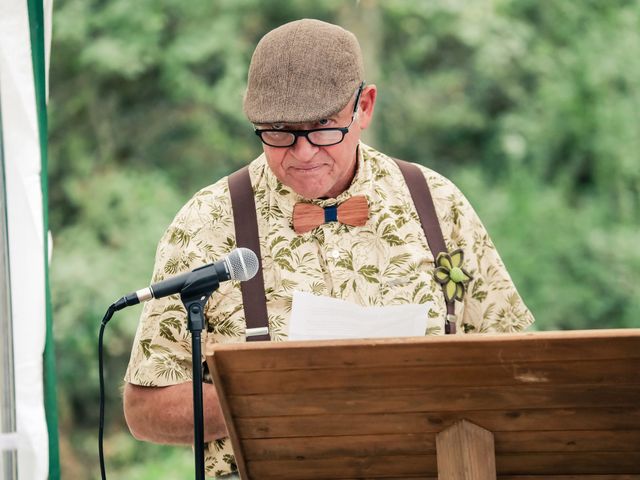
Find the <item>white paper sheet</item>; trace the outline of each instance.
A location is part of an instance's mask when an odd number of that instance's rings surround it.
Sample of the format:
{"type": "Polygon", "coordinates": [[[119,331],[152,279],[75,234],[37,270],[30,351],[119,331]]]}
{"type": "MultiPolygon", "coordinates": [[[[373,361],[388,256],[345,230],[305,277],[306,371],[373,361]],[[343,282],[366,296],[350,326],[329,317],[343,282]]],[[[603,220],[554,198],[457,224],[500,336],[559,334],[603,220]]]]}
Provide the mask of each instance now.
{"type": "Polygon", "coordinates": [[[428,304],[413,304],[379,307],[365,307],[349,302],[328,297],[317,296],[310,293],[295,291],[293,295],[293,301],[289,327],[289,340],[312,340],[369,338],[419,336],[423,336],[427,328],[427,320],[428,304]]]}

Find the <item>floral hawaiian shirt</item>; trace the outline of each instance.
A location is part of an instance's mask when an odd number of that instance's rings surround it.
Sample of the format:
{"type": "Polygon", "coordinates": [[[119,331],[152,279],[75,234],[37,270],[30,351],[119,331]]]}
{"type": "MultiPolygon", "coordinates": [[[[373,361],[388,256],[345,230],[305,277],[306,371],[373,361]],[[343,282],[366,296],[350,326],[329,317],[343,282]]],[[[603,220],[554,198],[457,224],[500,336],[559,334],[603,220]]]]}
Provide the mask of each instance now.
{"type": "MultiPolygon", "coordinates": [[[[371,215],[365,225],[354,227],[331,221],[299,236],[292,228],[292,213],[295,203],[304,199],[278,181],[269,168],[263,154],[250,164],[250,174],[255,195],[270,332],[272,341],[286,341],[293,292],[297,290],[337,298],[366,306],[379,306],[412,303],[428,304],[427,334],[443,334],[447,311],[442,286],[434,276],[435,264],[409,193],[397,165],[392,159],[368,146],[360,143],[356,176],[349,189],[334,199],[313,200],[315,204],[323,207],[339,203],[355,195],[366,195],[371,215]]],[[[449,253],[460,248],[464,254],[464,270],[471,278],[462,301],[456,300],[457,332],[514,332],[522,330],[533,322],[533,317],[523,302],[483,225],[468,201],[450,181],[428,168],[420,167],[426,177],[449,253]]],[[[227,179],[200,190],[179,212],[158,244],[153,283],[220,259],[236,247],[233,218],[227,179]]],[[[138,385],[165,386],[189,381],[191,377],[191,340],[186,325],[186,314],[179,295],[146,302],[143,310],[125,380],[138,385]]],[[[223,282],[207,303],[206,313],[207,327],[202,336],[204,354],[211,354],[215,343],[244,342],[245,324],[239,282],[223,282]]],[[[236,468],[230,442],[221,440],[209,444],[206,453],[207,475],[224,475],[236,468]]]]}

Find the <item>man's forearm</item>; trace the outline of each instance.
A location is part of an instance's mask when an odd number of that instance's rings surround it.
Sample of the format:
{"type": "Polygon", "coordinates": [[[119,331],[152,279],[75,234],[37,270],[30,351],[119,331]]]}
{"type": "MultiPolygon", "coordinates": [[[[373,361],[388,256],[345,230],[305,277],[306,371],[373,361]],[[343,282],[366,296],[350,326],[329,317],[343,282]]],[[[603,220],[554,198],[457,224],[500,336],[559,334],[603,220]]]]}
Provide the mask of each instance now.
{"type": "MultiPolygon", "coordinates": [[[[124,411],[126,420],[130,430],[135,438],[156,443],[169,444],[193,444],[194,433],[193,422],[193,386],[191,382],[164,387],[144,387],[126,383],[124,391],[124,411]]],[[[228,436],[214,385],[204,383],[203,388],[204,425],[205,441],[209,441],[228,436]]]]}

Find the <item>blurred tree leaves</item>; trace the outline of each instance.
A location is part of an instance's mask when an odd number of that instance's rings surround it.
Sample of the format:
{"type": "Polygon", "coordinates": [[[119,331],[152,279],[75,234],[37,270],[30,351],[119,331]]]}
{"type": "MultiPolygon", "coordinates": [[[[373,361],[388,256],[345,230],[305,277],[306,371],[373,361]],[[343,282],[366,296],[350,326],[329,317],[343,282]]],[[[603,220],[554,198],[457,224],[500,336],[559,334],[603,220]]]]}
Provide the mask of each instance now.
{"type": "MultiPolygon", "coordinates": [[[[62,429],[96,428],[97,382],[95,347],[99,322],[107,306],[116,298],[149,282],[157,239],[180,206],[195,191],[251,160],[262,150],[241,110],[246,74],[254,46],[265,32],[287,21],[307,17],[336,22],[357,33],[364,50],[368,82],[379,85],[376,117],[365,140],[388,154],[424,164],[452,178],[469,197],[486,224],[521,293],[537,317],[537,329],[639,326],[640,220],[640,3],[622,0],[597,0],[542,2],[535,0],[364,0],[309,2],[305,0],[225,0],[180,2],[176,0],[56,0],[55,4],[50,79],[50,220],[54,238],[54,255],[51,273],[60,386],[62,429]]],[[[139,308],[120,312],[107,328],[108,420],[122,428],[118,386],[126,364],[139,308]]],[[[97,478],[97,473],[86,471],[83,478],[97,478]]]]}
{"type": "MultiPolygon", "coordinates": [[[[114,170],[87,178],[75,179],[69,189],[72,200],[79,205],[75,223],[63,229],[54,238],[54,253],[51,271],[52,296],[54,300],[54,336],[58,350],[57,367],[62,409],[72,417],[63,417],[63,421],[72,421],[73,417],[97,426],[97,409],[98,373],[96,365],[97,330],[107,307],[127,292],[134,291],[149,283],[155,244],[174,214],[181,206],[181,198],[166,177],[162,173],[142,174],[133,171],[114,170]],[[77,382],[80,373],[84,381],[77,382]]],[[[129,309],[118,313],[108,327],[105,337],[107,344],[106,352],[111,359],[107,372],[107,395],[111,407],[119,410],[119,387],[129,353],[139,314],[138,309],[129,309]]]]}
{"type": "Polygon", "coordinates": [[[399,2],[386,2],[380,6],[385,10],[385,81],[391,88],[381,91],[381,108],[386,114],[377,116],[378,138],[401,156],[418,159],[448,173],[462,165],[481,164],[490,176],[500,176],[513,161],[516,168],[527,168],[545,181],[560,182],[574,194],[595,188],[612,202],[616,214],[628,219],[636,218],[640,202],[640,167],[636,153],[640,145],[640,34],[640,9],[637,2],[546,2],[506,1],[491,2],[422,2],[420,6],[399,2]]]}

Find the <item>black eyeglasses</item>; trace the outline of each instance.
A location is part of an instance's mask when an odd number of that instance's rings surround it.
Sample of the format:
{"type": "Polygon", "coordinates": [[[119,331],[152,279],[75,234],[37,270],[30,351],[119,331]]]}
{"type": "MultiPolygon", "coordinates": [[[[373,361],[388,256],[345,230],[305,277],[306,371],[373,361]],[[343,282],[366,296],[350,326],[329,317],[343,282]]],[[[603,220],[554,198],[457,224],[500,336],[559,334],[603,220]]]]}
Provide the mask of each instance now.
{"type": "Polygon", "coordinates": [[[348,132],[356,117],[360,98],[364,85],[363,81],[359,87],[357,93],[350,123],[346,127],[338,128],[322,128],[306,130],[259,129],[254,130],[255,134],[260,137],[261,141],[268,146],[285,148],[293,146],[299,137],[305,137],[309,143],[315,146],[331,146],[341,143],[348,132]]]}

